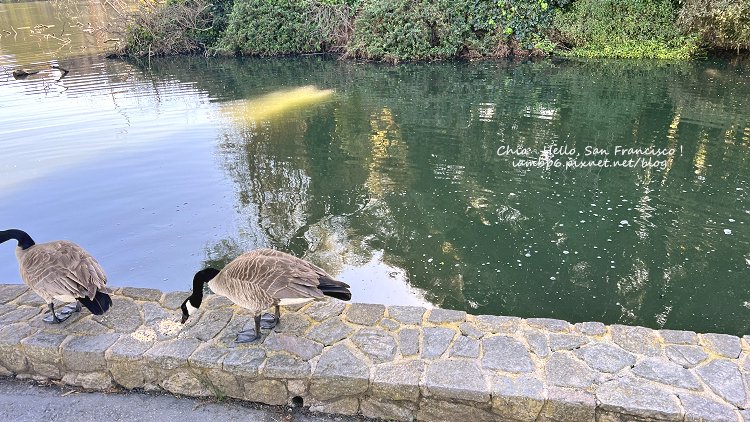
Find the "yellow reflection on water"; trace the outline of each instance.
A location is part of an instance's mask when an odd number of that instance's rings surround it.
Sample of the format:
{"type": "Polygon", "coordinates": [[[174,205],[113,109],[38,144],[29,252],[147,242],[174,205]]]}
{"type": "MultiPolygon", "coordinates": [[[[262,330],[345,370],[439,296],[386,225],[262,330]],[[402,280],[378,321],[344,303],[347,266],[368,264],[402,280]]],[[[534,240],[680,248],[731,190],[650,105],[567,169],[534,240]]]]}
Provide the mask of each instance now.
{"type": "Polygon", "coordinates": [[[288,112],[324,102],[332,98],[335,90],[323,89],[310,85],[286,90],[280,90],[256,98],[230,102],[222,105],[221,109],[223,113],[229,116],[235,121],[250,123],[269,120],[282,116],[288,112]]]}

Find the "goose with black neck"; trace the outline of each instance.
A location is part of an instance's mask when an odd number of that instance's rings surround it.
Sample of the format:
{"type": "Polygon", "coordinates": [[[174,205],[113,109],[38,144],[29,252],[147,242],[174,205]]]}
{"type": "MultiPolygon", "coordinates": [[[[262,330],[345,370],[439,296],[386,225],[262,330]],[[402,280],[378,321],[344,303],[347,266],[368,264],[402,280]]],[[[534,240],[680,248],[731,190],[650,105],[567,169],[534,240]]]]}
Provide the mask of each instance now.
{"type": "Polygon", "coordinates": [[[236,343],[254,342],[260,338],[261,328],[268,329],[274,328],[280,319],[280,306],[306,303],[310,301],[322,299],[327,296],[347,301],[352,299],[348,284],[334,279],[322,269],[308,262],[286,253],[269,249],[258,249],[241,255],[228,264],[220,271],[213,268],[207,268],[197,272],[194,277],[192,294],[181,304],[182,324],[201,307],[203,300],[203,288],[206,283],[214,293],[226,297],[239,306],[249,310],[254,316],[254,328],[241,331],[237,336],[236,343]],[[274,314],[261,314],[272,306],[275,310],[274,314]]]}
{"type": "Polygon", "coordinates": [[[82,304],[95,315],[101,315],[108,310],[112,302],[106,291],[106,274],[97,261],[79,245],[69,241],[61,240],[38,244],[24,231],[18,229],[0,230],[0,244],[10,240],[17,240],[16,254],[20,275],[25,284],[47,303],[50,315],[42,319],[48,323],[61,323],[80,310],[82,304]],[[56,313],[53,302],[55,299],[66,302],[76,302],[63,308],[60,312],[56,313]]]}

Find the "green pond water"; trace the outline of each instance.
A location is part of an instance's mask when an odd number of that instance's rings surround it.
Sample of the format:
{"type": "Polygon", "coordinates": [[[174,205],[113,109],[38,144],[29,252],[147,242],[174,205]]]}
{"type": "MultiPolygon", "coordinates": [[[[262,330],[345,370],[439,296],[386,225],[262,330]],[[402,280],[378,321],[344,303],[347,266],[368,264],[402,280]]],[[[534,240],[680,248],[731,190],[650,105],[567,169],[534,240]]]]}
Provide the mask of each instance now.
{"type": "MultiPolygon", "coordinates": [[[[61,27],[59,12],[48,2],[0,4],[0,227],[26,229],[37,242],[66,238],[84,245],[107,270],[110,284],[188,291],[193,272],[208,264],[221,266],[244,250],[268,246],[312,260],[352,286],[354,300],[362,302],[435,305],[474,313],[553,318],[750,335],[750,63],[723,61],[683,63],[612,61],[565,61],[410,64],[395,66],[346,62],[318,57],[266,59],[167,58],[142,63],[107,60],[101,55],[107,40],[85,25],[61,27]],[[19,66],[41,72],[17,81],[10,73],[19,66]],[[51,64],[70,70],[65,76],[51,64]]],[[[12,243],[0,245],[0,282],[20,282],[12,243]]]]}

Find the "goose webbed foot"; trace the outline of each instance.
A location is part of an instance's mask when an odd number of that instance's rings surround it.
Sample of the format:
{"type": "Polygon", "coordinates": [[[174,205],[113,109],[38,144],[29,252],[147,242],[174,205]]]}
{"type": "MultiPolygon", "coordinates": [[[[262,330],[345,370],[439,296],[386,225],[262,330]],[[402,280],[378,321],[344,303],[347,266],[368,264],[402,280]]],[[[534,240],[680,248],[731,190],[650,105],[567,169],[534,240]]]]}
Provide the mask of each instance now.
{"type": "Polygon", "coordinates": [[[254,328],[244,330],[239,332],[235,341],[237,343],[248,343],[253,342],[261,338],[261,334],[260,336],[261,314],[254,316],[254,328]]]}
{"type": "Polygon", "coordinates": [[[261,316],[261,323],[260,325],[262,329],[272,329],[276,326],[278,322],[278,318],[274,315],[269,313],[266,313],[261,316]]]}
{"type": "Polygon", "coordinates": [[[51,314],[43,318],[44,322],[52,324],[58,324],[63,322],[69,318],[72,314],[81,310],[80,303],[76,302],[75,304],[70,304],[66,306],[58,313],[55,312],[53,303],[49,303],[49,312],[51,314]]]}
{"type": "Polygon", "coordinates": [[[254,329],[248,329],[246,330],[240,331],[237,335],[235,342],[240,344],[245,343],[250,343],[255,341],[259,339],[260,337],[254,329]]]}

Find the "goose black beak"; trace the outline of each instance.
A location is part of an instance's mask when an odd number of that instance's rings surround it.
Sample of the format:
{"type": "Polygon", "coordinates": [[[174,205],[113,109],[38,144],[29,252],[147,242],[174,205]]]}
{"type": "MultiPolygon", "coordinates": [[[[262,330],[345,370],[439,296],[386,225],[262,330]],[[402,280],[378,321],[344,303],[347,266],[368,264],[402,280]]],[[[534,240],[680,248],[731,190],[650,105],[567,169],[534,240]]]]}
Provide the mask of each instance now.
{"type": "Polygon", "coordinates": [[[181,322],[183,325],[186,322],[189,317],[189,315],[182,315],[181,322]]]}

